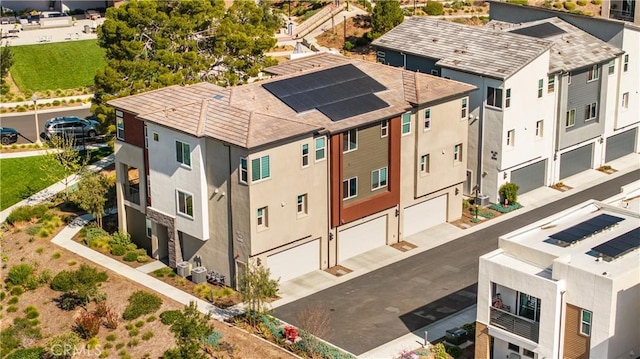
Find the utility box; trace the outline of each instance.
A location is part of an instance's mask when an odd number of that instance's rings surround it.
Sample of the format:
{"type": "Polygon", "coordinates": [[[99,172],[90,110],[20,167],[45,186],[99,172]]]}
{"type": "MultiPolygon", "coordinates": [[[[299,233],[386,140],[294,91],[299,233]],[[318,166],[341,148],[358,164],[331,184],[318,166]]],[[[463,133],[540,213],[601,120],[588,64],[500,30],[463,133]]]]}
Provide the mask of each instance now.
{"type": "Polygon", "coordinates": [[[468,338],[467,339],[467,334],[466,330],[459,328],[455,328],[447,330],[446,329],[445,341],[448,343],[455,345],[460,345],[466,342],[468,338]]]}
{"type": "Polygon", "coordinates": [[[197,284],[204,283],[207,281],[206,275],[207,273],[206,268],[201,266],[202,267],[196,267],[191,270],[192,283],[193,282],[197,284]]]}
{"type": "Polygon", "coordinates": [[[177,266],[177,274],[181,277],[185,278],[191,275],[190,270],[190,264],[188,261],[185,261],[177,263],[176,268],[177,266]]]}
{"type": "Polygon", "coordinates": [[[489,197],[488,195],[484,195],[480,194],[482,195],[478,195],[478,205],[482,207],[490,206],[489,197]]]}

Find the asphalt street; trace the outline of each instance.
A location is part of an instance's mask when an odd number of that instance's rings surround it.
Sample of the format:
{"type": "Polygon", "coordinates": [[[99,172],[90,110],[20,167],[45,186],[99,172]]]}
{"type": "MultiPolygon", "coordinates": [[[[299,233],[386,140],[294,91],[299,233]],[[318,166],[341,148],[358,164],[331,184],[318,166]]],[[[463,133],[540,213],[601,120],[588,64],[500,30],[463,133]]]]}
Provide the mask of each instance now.
{"type": "Polygon", "coordinates": [[[479,256],[498,248],[498,237],[590,199],[603,200],[619,193],[620,187],[640,179],[640,169],[522,214],[429,250],[275,309],[274,316],[299,327],[301,323],[298,313],[305,309],[318,308],[328,311],[330,318],[330,330],[323,339],[356,355],[364,353],[401,336],[435,322],[471,305],[476,302],[478,268],[479,256]]]}
{"type": "MultiPolygon", "coordinates": [[[[29,143],[29,140],[33,142],[36,140],[35,117],[33,113],[23,114],[18,115],[14,114],[4,114],[0,116],[0,126],[14,128],[23,136],[27,138],[19,137],[17,143],[18,144],[22,144],[29,143]]],[[[73,109],[66,108],[55,111],[47,110],[46,112],[42,111],[38,111],[38,120],[40,132],[43,132],[44,124],[49,118],[60,116],[76,116],[84,118],[90,114],[90,110],[87,108],[77,108],[73,109]]]]}

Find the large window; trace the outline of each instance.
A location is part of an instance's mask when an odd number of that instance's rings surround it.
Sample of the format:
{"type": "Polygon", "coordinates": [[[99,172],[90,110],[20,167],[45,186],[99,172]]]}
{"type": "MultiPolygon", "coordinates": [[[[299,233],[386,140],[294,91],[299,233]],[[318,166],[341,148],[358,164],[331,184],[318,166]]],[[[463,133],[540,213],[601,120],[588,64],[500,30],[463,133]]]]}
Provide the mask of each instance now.
{"type": "Polygon", "coordinates": [[[302,168],[303,167],[307,167],[309,164],[309,145],[307,144],[302,144],[301,153],[302,168]]]}
{"type": "Polygon", "coordinates": [[[567,111],[566,115],[566,119],[565,126],[568,127],[573,127],[575,124],[575,116],[576,110],[574,109],[570,109],[572,110],[567,111]]]}
{"type": "Polygon", "coordinates": [[[268,155],[260,158],[254,159],[252,161],[252,181],[257,181],[265,179],[270,177],[270,160],[268,155]]]}
{"type": "Polygon", "coordinates": [[[411,133],[411,114],[412,113],[408,112],[402,115],[402,135],[405,135],[411,133]]]}
{"type": "Polygon", "coordinates": [[[430,109],[426,109],[425,111],[424,118],[424,129],[425,131],[430,129],[431,127],[431,118],[430,109]]]}
{"type": "Polygon", "coordinates": [[[599,72],[598,65],[593,65],[593,67],[588,71],[587,78],[587,82],[594,81],[599,79],[599,72]]]}
{"type": "Polygon", "coordinates": [[[626,72],[628,71],[629,59],[629,54],[625,54],[624,56],[623,67],[623,71],[626,72]]]}
{"type": "Polygon", "coordinates": [[[187,166],[191,166],[190,148],[190,144],[175,140],[176,154],[176,160],[181,163],[187,166]]]}
{"type": "Polygon", "coordinates": [[[507,131],[506,145],[509,147],[514,147],[515,143],[515,131],[514,129],[507,131]]]}
{"type": "Polygon", "coordinates": [[[372,190],[376,190],[387,186],[387,167],[385,167],[380,169],[372,171],[371,178],[371,188],[372,190]]]}
{"type": "Polygon", "coordinates": [[[462,119],[466,119],[468,114],[468,100],[469,99],[466,98],[462,99],[461,116],[462,119]]]}
{"type": "Polygon", "coordinates": [[[611,75],[615,73],[615,59],[612,59],[608,64],[608,74],[611,75]]]}
{"type": "Polygon", "coordinates": [[[585,107],[585,120],[587,121],[595,119],[597,116],[597,102],[592,102],[594,103],[588,104],[585,107]]]}
{"type": "Polygon", "coordinates": [[[462,162],[462,144],[458,144],[454,146],[454,161],[457,162],[462,162]]]}
{"type": "Polygon", "coordinates": [[[239,181],[242,183],[246,184],[248,180],[248,166],[247,159],[245,158],[240,158],[239,175],[239,181]]]}
{"type": "Polygon", "coordinates": [[[177,190],[177,207],[178,213],[185,215],[189,217],[193,217],[193,195],[177,190]]]}
{"type": "Polygon", "coordinates": [[[315,161],[325,160],[326,137],[320,137],[315,139],[315,161]]]}
{"type": "Polygon", "coordinates": [[[357,196],[357,177],[352,177],[354,178],[350,178],[343,181],[343,200],[349,199],[357,196]]]}
{"type": "Polygon", "coordinates": [[[381,123],[381,138],[389,136],[388,135],[388,120],[383,120],[381,123]]]}
{"type": "Polygon", "coordinates": [[[115,110],[116,120],[116,126],[117,130],[116,135],[117,139],[122,140],[124,140],[124,127],[123,112],[119,110],[115,110]]]}
{"type": "Polygon", "coordinates": [[[502,108],[502,89],[495,88],[491,87],[487,87],[487,97],[486,102],[487,106],[497,107],[498,108],[502,108]]]}
{"type": "Polygon", "coordinates": [[[344,153],[356,150],[357,148],[357,129],[351,129],[353,130],[346,131],[343,135],[343,151],[344,153]]]}
{"type": "Polygon", "coordinates": [[[420,169],[420,173],[423,174],[428,174],[430,170],[430,156],[429,154],[425,154],[420,157],[420,165],[419,163],[420,169]]]}
{"type": "Polygon", "coordinates": [[[581,320],[580,333],[587,336],[590,336],[591,332],[592,320],[592,312],[585,310],[581,310],[581,320]]]}
{"type": "Polygon", "coordinates": [[[259,229],[264,229],[268,227],[268,207],[262,207],[257,209],[257,225],[259,229]]]}
{"type": "Polygon", "coordinates": [[[555,75],[553,74],[548,76],[548,93],[553,93],[555,89],[555,75]]]}
{"type": "Polygon", "coordinates": [[[544,81],[543,79],[539,79],[538,82],[538,86],[537,97],[540,98],[543,96],[543,89],[544,81]]]}
{"type": "Polygon", "coordinates": [[[539,298],[523,293],[519,293],[518,310],[518,314],[519,316],[527,318],[536,322],[540,322],[541,301],[539,298]]]}

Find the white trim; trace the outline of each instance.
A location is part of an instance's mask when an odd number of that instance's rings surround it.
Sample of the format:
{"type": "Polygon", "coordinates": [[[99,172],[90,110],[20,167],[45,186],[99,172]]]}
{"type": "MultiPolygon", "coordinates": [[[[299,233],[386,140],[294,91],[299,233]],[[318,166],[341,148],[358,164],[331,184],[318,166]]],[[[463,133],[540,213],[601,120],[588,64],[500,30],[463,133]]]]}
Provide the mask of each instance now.
{"type": "Polygon", "coordinates": [[[410,135],[412,131],[412,113],[410,112],[406,112],[401,115],[401,135],[404,136],[410,135]],[[408,132],[404,132],[404,125],[405,125],[404,121],[405,115],[408,115],[409,120],[407,124],[408,124],[409,128],[408,132]]]}
{"type": "Polygon", "coordinates": [[[240,157],[240,159],[238,167],[238,177],[239,183],[244,184],[248,184],[248,173],[249,175],[248,166],[248,159],[245,157],[240,157]],[[245,175],[245,180],[242,179],[243,172],[245,175]],[[244,159],[244,169],[242,165],[244,159]]]}
{"type": "Polygon", "coordinates": [[[357,197],[358,195],[357,186],[358,188],[358,178],[359,177],[356,176],[343,180],[343,193],[342,197],[343,201],[346,200],[357,197]],[[347,182],[348,182],[348,189],[352,188],[350,183],[352,179],[353,181],[355,178],[355,194],[352,196],[348,194],[347,195],[345,198],[344,187],[344,183],[347,182]]]}
{"type": "Polygon", "coordinates": [[[381,189],[387,187],[388,183],[388,167],[384,167],[371,171],[371,191],[373,191],[381,189]],[[373,176],[377,171],[378,186],[374,188],[373,176]],[[384,179],[384,184],[382,184],[381,178],[381,174],[384,169],[385,178],[384,179]]]}
{"type": "Polygon", "coordinates": [[[347,153],[358,150],[358,130],[356,129],[351,129],[349,130],[344,132],[343,135],[343,143],[342,145],[343,149],[343,153],[347,153]],[[354,148],[350,148],[351,144],[351,134],[350,136],[351,131],[354,131],[355,135],[355,146],[354,148]],[[346,137],[349,133],[348,140],[349,147],[346,151],[344,147],[345,141],[345,135],[346,137]]]}
{"type": "Polygon", "coordinates": [[[301,166],[302,168],[306,168],[310,166],[310,147],[308,143],[303,143],[305,144],[301,144],[301,166]],[[306,146],[307,147],[306,150],[306,156],[304,152],[305,151],[304,147],[306,146]],[[306,157],[306,165],[305,165],[304,161],[306,157]]]}
{"type": "Polygon", "coordinates": [[[314,162],[318,162],[326,160],[327,150],[327,138],[324,136],[320,136],[322,137],[318,137],[314,138],[314,162]],[[321,158],[319,160],[317,156],[319,149],[317,146],[317,140],[319,140],[320,139],[324,140],[323,141],[323,147],[321,147],[323,154],[321,158]]]}
{"type": "Polygon", "coordinates": [[[174,148],[175,158],[178,163],[180,163],[181,167],[189,168],[190,170],[191,166],[191,150],[192,146],[191,143],[189,143],[179,139],[174,139],[174,148]],[[177,155],[178,157],[177,149],[177,143],[183,144],[182,145],[182,161],[178,160],[177,155]],[[184,145],[187,145],[189,148],[188,154],[189,160],[189,164],[185,164],[185,152],[184,145]]]}
{"type": "Polygon", "coordinates": [[[176,187],[176,192],[175,196],[176,200],[176,213],[181,216],[190,219],[194,219],[195,205],[193,193],[181,190],[177,188],[176,187]],[[180,203],[179,194],[181,193],[185,195],[185,210],[187,210],[186,199],[187,201],[187,196],[191,197],[191,207],[192,213],[190,216],[188,213],[182,212],[180,210],[180,203]]]}

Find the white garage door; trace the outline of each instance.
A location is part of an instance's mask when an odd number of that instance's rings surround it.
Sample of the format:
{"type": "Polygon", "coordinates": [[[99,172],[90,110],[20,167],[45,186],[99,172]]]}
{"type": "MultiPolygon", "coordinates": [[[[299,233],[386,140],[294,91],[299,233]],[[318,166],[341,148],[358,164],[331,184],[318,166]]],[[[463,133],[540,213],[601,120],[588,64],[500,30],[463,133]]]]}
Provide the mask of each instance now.
{"type": "Polygon", "coordinates": [[[280,278],[280,283],[284,282],[307,273],[320,269],[320,249],[319,244],[321,240],[317,239],[312,241],[267,257],[267,264],[270,269],[271,278],[276,279],[280,278]]]}
{"type": "Polygon", "coordinates": [[[387,215],[382,217],[369,221],[339,232],[338,235],[338,262],[340,262],[357,255],[376,248],[386,245],[387,223],[387,215]]]}
{"type": "Polygon", "coordinates": [[[403,236],[404,238],[439,224],[446,222],[447,216],[447,194],[429,200],[404,209],[403,232],[403,236]]]}

